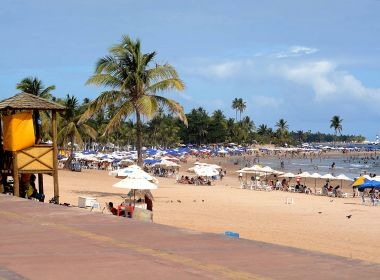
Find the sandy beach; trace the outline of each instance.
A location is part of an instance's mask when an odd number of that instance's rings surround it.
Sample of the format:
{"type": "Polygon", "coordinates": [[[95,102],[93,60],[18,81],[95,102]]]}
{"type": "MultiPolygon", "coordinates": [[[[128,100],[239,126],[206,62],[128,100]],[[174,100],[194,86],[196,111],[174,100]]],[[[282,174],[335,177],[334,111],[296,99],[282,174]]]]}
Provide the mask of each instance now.
{"type": "MultiPolygon", "coordinates": [[[[201,186],[177,184],[174,178],[159,178],[159,189],[152,191],[155,198],[154,205],[154,222],[177,227],[221,234],[226,231],[238,232],[241,238],[249,239],[327,253],[350,258],[380,263],[380,254],[378,240],[380,233],[380,223],[378,218],[380,207],[362,205],[361,198],[333,198],[321,196],[275,191],[270,192],[241,189],[236,171],[239,167],[232,165],[222,165],[223,169],[227,169],[227,176],[221,181],[216,181],[215,185],[209,186],[201,186]],[[293,198],[294,204],[285,204],[286,198],[293,198]],[[350,219],[345,216],[352,215],[350,219]]],[[[60,203],[68,202],[72,206],[78,206],[78,196],[87,196],[96,197],[103,207],[107,201],[112,201],[117,205],[123,201],[121,195],[125,195],[126,191],[112,187],[119,179],[109,176],[108,171],[100,170],[83,170],[79,172],[59,170],[60,203]]],[[[45,191],[47,200],[53,196],[52,176],[44,176],[45,191]]],[[[194,158],[180,168],[180,175],[191,175],[185,171],[193,164],[194,158]]],[[[351,188],[346,183],[345,192],[352,192],[351,188]]],[[[210,159],[205,161],[218,163],[220,159],[210,159]]],[[[305,182],[310,186],[314,186],[314,180],[305,182]]],[[[110,215],[106,209],[103,214],[110,215]]],[[[322,180],[317,186],[322,186],[322,180]]]]}

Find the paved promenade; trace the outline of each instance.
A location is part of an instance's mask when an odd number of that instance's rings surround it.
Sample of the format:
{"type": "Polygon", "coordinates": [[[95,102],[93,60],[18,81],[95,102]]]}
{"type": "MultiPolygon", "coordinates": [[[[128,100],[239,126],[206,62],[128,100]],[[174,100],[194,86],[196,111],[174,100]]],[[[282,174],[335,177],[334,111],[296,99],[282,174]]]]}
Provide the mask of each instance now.
{"type": "Polygon", "coordinates": [[[203,233],[98,213],[76,208],[36,202],[4,195],[0,195],[0,279],[155,279],[368,279],[380,279],[380,265],[297,249],[219,235],[203,233]]]}

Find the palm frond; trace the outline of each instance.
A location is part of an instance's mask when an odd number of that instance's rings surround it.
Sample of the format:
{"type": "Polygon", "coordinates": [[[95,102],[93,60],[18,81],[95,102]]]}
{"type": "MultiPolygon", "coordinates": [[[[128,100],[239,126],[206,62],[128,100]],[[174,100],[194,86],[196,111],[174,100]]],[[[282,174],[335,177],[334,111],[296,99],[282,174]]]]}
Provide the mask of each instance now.
{"type": "Polygon", "coordinates": [[[156,113],[158,110],[158,100],[153,96],[144,95],[137,99],[136,103],[137,109],[141,114],[149,118],[153,117],[156,113]]]}
{"type": "Polygon", "coordinates": [[[160,96],[154,96],[156,100],[157,100],[159,104],[166,108],[172,113],[176,114],[181,121],[187,126],[188,126],[188,124],[187,119],[185,114],[184,109],[179,103],[174,100],[170,99],[160,96]]]}
{"type": "Polygon", "coordinates": [[[93,101],[89,104],[87,109],[82,115],[78,122],[78,124],[80,124],[91,118],[94,113],[98,111],[103,107],[105,107],[111,104],[113,104],[123,98],[123,93],[119,91],[105,91],[93,101]]]}
{"type": "Polygon", "coordinates": [[[172,78],[174,79],[169,79],[163,80],[149,86],[147,89],[148,92],[156,93],[156,92],[168,90],[177,90],[181,91],[184,90],[185,87],[183,82],[179,79],[176,79],[172,78]]]}
{"type": "Polygon", "coordinates": [[[95,140],[98,134],[98,132],[92,127],[87,124],[83,124],[80,126],[80,130],[82,130],[85,134],[89,136],[93,139],[95,140]]]}
{"type": "Polygon", "coordinates": [[[117,78],[118,77],[113,76],[110,74],[96,74],[92,76],[86,81],[86,85],[92,84],[105,86],[109,86],[113,88],[121,87],[120,86],[124,83],[117,78]]]}
{"type": "Polygon", "coordinates": [[[132,103],[133,102],[124,102],[111,119],[107,125],[104,132],[103,136],[108,134],[114,131],[114,130],[124,119],[126,117],[130,115],[135,112],[135,109],[132,103]]]}

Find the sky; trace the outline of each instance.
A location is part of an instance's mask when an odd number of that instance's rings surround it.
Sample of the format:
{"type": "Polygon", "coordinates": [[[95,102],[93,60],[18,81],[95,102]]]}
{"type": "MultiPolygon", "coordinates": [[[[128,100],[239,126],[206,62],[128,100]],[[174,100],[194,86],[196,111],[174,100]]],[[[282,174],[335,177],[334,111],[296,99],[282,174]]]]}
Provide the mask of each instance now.
{"type": "Polygon", "coordinates": [[[229,1],[225,0],[110,0],[106,1],[90,0],[0,0],[0,100],[17,94],[16,84],[25,77],[36,76],[46,85],[56,85],[53,95],[63,98],[68,94],[76,96],[81,102],[86,97],[94,100],[104,88],[86,85],[86,80],[93,74],[96,61],[107,54],[110,47],[120,42],[122,34],[141,39],[143,52],[157,51],[156,62],[173,64],[187,88],[182,92],[164,92],[165,96],[176,100],[182,104],[187,112],[194,108],[203,107],[210,114],[220,108],[227,117],[235,117],[235,112],[231,107],[233,98],[242,98],[247,104],[242,116],[249,116],[258,127],[261,123],[273,128],[280,118],[286,119],[290,130],[335,133],[330,127],[330,120],[335,114],[342,118],[343,134],[362,135],[372,141],[380,131],[380,0],[374,0],[268,0],[264,1],[248,0],[229,1]]]}

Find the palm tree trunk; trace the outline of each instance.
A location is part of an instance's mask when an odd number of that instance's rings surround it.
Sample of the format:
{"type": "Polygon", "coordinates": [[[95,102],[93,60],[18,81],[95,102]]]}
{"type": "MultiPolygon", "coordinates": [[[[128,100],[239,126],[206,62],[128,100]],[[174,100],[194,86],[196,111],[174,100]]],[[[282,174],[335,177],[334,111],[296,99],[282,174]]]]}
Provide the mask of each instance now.
{"type": "Polygon", "coordinates": [[[138,166],[142,167],[143,166],[142,151],[142,133],[141,118],[140,114],[138,110],[136,110],[136,146],[138,159],[137,162],[138,166]]]}
{"type": "Polygon", "coordinates": [[[72,136],[70,136],[70,140],[71,144],[70,149],[70,155],[66,162],[64,166],[65,169],[71,169],[71,164],[73,160],[74,156],[74,137],[72,136]]]}

